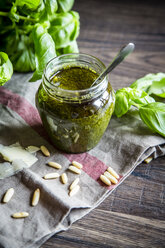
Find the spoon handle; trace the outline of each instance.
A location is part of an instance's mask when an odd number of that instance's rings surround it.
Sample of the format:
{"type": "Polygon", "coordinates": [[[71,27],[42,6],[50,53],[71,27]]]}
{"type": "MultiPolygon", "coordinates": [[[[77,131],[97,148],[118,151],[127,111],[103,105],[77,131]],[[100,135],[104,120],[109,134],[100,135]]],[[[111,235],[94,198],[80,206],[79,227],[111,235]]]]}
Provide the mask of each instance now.
{"type": "Polygon", "coordinates": [[[130,43],[120,49],[119,53],[116,56],[108,66],[100,75],[93,83],[91,86],[92,87],[97,84],[110,72],[120,63],[124,60],[124,58],[134,50],[135,45],[132,43],[130,43]]]}

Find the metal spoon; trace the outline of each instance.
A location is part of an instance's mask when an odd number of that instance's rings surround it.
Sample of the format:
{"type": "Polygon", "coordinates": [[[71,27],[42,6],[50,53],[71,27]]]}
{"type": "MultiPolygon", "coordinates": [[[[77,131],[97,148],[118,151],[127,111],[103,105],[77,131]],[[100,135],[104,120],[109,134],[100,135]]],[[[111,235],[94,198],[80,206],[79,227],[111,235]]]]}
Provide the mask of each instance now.
{"type": "Polygon", "coordinates": [[[97,84],[101,81],[102,81],[105,76],[110,72],[119,64],[123,61],[125,57],[133,51],[135,46],[133,43],[130,43],[125,46],[121,48],[119,52],[113,60],[108,66],[99,76],[92,84],[91,87],[95,86],[97,84]]]}

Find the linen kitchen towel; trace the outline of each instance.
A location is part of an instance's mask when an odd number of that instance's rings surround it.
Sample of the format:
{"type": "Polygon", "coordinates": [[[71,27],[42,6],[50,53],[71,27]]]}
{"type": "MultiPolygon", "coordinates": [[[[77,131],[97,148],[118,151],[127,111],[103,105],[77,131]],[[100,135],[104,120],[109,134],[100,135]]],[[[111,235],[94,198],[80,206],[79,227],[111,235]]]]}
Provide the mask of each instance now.
{"type": "Polygon", "coordinates": [[[67,230],[72,223],[85,215],[103,201],[135,168],[139,164],[150,155],[156,157],[165,155],[165,139],[157,134],[153,134],[134,114],[126,115],[122,118],[112,118],[108,127],[103,137],[97,147],[88,152],[80,154],[66,154],[59,151],[51,145],[44,130],[38,113],[35,106],[35,94],[39,85],[39,82],[31,84],[28,81],[32,74],[14,74],[11,80],[2,87],[0,87],[0,143],[7,146],[19,142],[24,147],[31,145],[38,146],[45,145],[49,150],[52,156],[46,157],[39,151],[37,155],[38,160],[34,165],[29,168],[25,168],[13,176],[0,180],[0,198],[2,198],[7,189],[12,187],[15,189],[15,193],[11,200],[6,204],[0,203],[0,247],[5,248],[37,248],[51,236],[56,233],[63,230],[67,230]],[[80,189],[78,193],[71,198],[68,194],[68,186],[78,176],[67,170],[68,166],[73,159],[83,164],[82,172],[79,176],[80,180],[80,189]],[[58,171],[60,175],[65,171],[68,176],[68,184],[62,184],[59,178],[52,180],[44,180],[43,176],[50,172],[55,172],[55,170],[45,164],[49,161],[55,161],[61,164],[63,168],[58,171]],[[120,176],[118,185],[104,186],[99,177],[109,166],[113,167],[120,176]],[[41,197],[39,203],[36,207],[31,207],[31,200],[33,192],[38,187],[41,192],[41,197]],[[27,211],[30,215],[24,219],[14,219],[10,217],[13,213],[27,211]]]}

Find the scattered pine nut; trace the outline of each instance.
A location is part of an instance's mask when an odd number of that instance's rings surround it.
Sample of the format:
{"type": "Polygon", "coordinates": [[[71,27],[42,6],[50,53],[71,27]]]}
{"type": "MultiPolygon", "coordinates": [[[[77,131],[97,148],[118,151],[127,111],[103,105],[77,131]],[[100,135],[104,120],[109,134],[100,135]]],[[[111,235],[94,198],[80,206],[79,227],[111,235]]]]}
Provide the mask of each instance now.
{"type": "Polygon", "coordinates": [[[48,157],[50,156],[50,153],[46,147],[42,145],[40,148],[43,154],[48,157]]]}
{"type": "Polygon", "coordinates": [[[109,186],[111,185],[111,181],[104,175],[101,175],[100,178],[101,181],[105,184],[109,186]]]}
{"type": "Polygon", "coordinates": [[[118,180],[107,171],[104,173],[104,177],[105,175],[113,184],[117,184],[118,182],[118,180]]]}
{"type": "Polygon", "coordinates": [[[69,166],[69,168],[68,169],[73,172],[77,174],[81,174],[81,170],[77,168],[74,166],[69,166]]]}
{"type": "Polygon", "coordinates": [[[152,161],[153,157],[150,156],[143,161],[148,164],[149,163],[152,161]]]}
{"type": "Polygon", "coordinates": [[[61,169],[62,167],[59,163],[53,162],[48,162],[48,164],[49,166],[57,169],[61,169]]]}
{"type": "Polygon", "coordinates": [[[76,178],[71,184],[69,188],[71,191],[79,182],[79,178],[76,178]]]}
{"type": "Polygon", "coordinates": [[[108,167],[107,171],[113,176],[117,179],[119,179],[119,175],[115,172],[113,168],[109,167],[108,167]]]}
{"type": "Polygon", "coordinates": [[[67,173],[63,173],[61,176],[61,180],[63,184],[66,184],[68,182],[68,178],[66,174],[67,173]]]}
{"type": "Polygon", "coordinates": [[[38,187],[34,192],[32,200],[32,206],[36,206],[38,204],[40,197],[40,190],[38,187]]]}
{"type": "Polygon", "coordinates": [[[76,132],[74,136],[75,138],[74,139],[74,143],[78,143],[77,142],[80,136],[79,133],[76,132]]]}
{"type": "Polygon", "coordinates": [[[49,173],[47,174],[42,178],[47,179],[55,179],[59,177],[59,174],[57,173],[49,173]]]}
{"type": "Polygon", "coordinates": [[[25,212],[17,212],[19,213],[15,213],[11,216],[14,218],[25,218],[29,216],[29,213],[25,212]]]}
{"type": "Polygon", "coordinates": [[[14,189],[13,188],[9,188],[6,192],[3,198],[3,203],[6,203],[10,201],[14,193],[14,189]]]}
{"type": "Polygon", "coordinates": [[[72,197],[73,196],[79,191],[80,187],[81,186],[77,185],[69,192],[69,196],[72,197]]]}
{"type": "Polygon", "coordinates": [[[72,165],[78,168],[78,169],[82,169],[83,167],[84,166],[80,163],[76,161],[72,161],[72,165]]]}

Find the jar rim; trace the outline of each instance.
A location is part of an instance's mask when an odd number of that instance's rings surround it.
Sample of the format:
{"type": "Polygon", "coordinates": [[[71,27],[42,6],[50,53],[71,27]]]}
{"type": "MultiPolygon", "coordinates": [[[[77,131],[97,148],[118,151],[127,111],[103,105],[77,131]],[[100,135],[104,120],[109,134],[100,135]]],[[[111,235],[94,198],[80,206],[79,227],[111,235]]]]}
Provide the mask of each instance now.
{"type": "MultiPolygon", "coordinates": [[[[83,53],[66,53],[68,54],[63,54],[55,57],[50,60],[46,65],[45,69],[44,70],[44,74],[43,74],[45,78],[50,84],[56,88],[56,86],[50,81],[51,80],[47,78],[46,73],[47,68],[50,64],[51,62],[60,59],[58,58],[63,58],[69,56],[75,56],[80,55],[81,57],[81,55],[86,57],[87,58],[93,58],[93,59],[98,61],[99,63],[103,68],[104,69],[106,68],[104,64],[101,60],[94,56],[89,54],[83,53]]],[[[59,87],[61,91],[62,90],[64,92],[76,92],[74,91],[80,92],[84,92],[88,89],[90,88],[79,90],[71,90],[63,89],[59,87]]],[[[98,84],[94,86],[90,87],[91,90],[97,88],[97,86],[101,84],[103,80],[107,77],[104,77],[102,81],[98,84]]]]}
{"type": "MultiPolygon", "coordinates": [[[[68,53],[53,58],[48,62],[44,70],[43,79],[43,86],[47,86],[45,87],[44,87],[50,95],[55,96],[59,98],[63,98],[63,100],[72,99],[72,101],[77,101],[78,99],[85,100],[85,98],[91,98],[99,94],[104,91],[108,82],[108,76],[105,76],[102,81],[101,80],[98,84],[88,88],[79,90],[71,90],[63,89],[54,85],[51,81],[50,79],[53,74],[49,75],[49,79],[46,73],[50,66],[52,62],[57,62],[62,63],[62,59],[66,59],[65,63],[69,62],[69,58],[73,60],[73,61],[70,62],[70,66],[74,65],[74,61],[75,63],[80,60],[81,63],[87,63],[87,60],[89,60],[89,68],[90,66],[90,62],[93,61],[93,65],[97,65],[101,71],[101,72],[106,68],[103,62],[96,57],[95,56],[83,53],[68,53]]],[[[59,68],[62,69],[62,66],[59,68]]]]}

